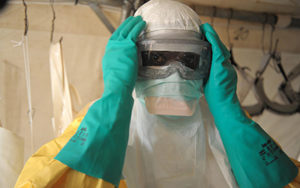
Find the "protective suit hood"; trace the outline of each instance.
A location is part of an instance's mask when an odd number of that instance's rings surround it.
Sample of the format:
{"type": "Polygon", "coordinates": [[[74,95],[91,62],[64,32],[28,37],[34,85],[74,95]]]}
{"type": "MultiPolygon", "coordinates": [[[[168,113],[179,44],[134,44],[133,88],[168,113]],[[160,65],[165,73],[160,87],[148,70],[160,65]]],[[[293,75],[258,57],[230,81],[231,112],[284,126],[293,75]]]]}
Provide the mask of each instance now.
{"type": "Polygon", "coordinates": [[[151,0],[143,5],[136,11],[135,16],[140,15],[147,24],[146,28],[144,31],[145,33],[157,31],[162,30],[176,30],[193,31],[199,33],[201,33],[199,26],[202,25],[198,15],[188,6],[176,1],[168,0],[151,0]]]}
{"type": "MultiPolygon", "coordinates": [[[[202,96],[201,92],[203,80],[184,80],[180,74],[176,73],[164,78],[143,79],[138,77],[135,87],[136,96],[131,119],[129,140],[126,153],[125,163],[123,174],[130,188],[141,187],[171,188],[178,187],[226,187],[226,183],[231,188],[237,187],[219,134],[213,123],[213,120],[205,100],[202,96]],[[164,98],[170,98],[175,100],[190,101],[197,106],[191,105],[192,113],[188,116],[179,115],[175,117],[170,114],[163,114],[162,111],[167,112],[172,111],[173,115],[176,108],[169,103],[162,104],[164,98]],[[160,116],[150,111],[147,102],[160,109],[160,116]],[[167,110],[159,107],[168,107],[167,110]],[[152,100],[154,96],[157,100],[152,100]],[[169,108],[168,104],[173,107],[169,108]]],[[[146,28],[140,36],[140,40],[149,39],[158,39],[171,39],[192,39],[199,40],[201,33],[199,29],[201,22],[198,16],[191,8],[177,1],[165,0],[151,0],[138,9],[135,16],[140,15],[147,24],[146,28]]],[[[155,47],[150,45],[152,49],[146,49],[152,53],[155,47]]],[[[158,52],[163,49],[157,49],[158,52]]],[[[183,50],[180,52],[189,52],[183,50]]],[[[154,54],[148,53],[150,56],[154,54]]]]}

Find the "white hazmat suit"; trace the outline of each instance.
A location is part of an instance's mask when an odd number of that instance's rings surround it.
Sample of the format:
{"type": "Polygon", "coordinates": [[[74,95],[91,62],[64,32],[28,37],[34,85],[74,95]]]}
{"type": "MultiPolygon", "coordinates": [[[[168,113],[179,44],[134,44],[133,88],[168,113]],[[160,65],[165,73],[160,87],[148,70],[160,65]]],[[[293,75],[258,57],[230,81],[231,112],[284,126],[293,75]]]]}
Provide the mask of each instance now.
{"type": "MultiPolygon", "coordinates": [[[[209,111],[205,98],[199,92],[197,106],[192,116],[172,116],[172,108],[169,115],[158,115],[150,114],[146,107],[144,93],[137,93],[133,109],[130,127],[130,133],[123,173],[129,188],[142,187],[156,188],[193,187],[238,187],[231,171],[229,162],[218,131],[213,122],[213,118],[209,111]]],[[[146,22],[147,26],[144,33],[162,30],[171,32],[180,30],[193,31],[201,34],[199,27],[201,22],[198,16],[192,9],[185,5],[175,1],[165,0],[152,0],[138,9],[135,16],[141,15],[146,22]]],[[[155,97],[164,96],[161,92],[155,97]]],[[[175,90],[179,96],[183,94],[175,90]]],[[[137,84],[141,84],[138,79],[137,84]]],[[[154,84],[153,87],[158,87],[154,84]]]]}

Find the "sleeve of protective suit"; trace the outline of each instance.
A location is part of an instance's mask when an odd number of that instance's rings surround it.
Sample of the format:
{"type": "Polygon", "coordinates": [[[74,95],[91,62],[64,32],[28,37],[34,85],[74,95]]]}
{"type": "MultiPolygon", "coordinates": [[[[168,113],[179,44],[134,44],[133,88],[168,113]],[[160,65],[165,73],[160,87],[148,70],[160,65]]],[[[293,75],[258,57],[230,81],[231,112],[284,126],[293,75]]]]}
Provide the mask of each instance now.
{"type": "Polygon", "coordinates": [[[236,94],[237,80],[236,72],[228,60],[230,56],[229,52],[219,38],[217,34],[209,24],[202,24],[201,29],[212,46],[212,63],[210,75],[204,89],[206,99],[225,148],[233,173],[238,184],[242,188],[246,187],[277,188],[285,186],[294,180],[298,173],[297,167],[265,131],[256,123],[246,116],[239,102],[236,94]]]}
{"type": "Polygon", "coordinates": [[[55,159],[65,164],[71,168],[93,177],[100,178],[117,186],[120,182],[129,135],[129,128],[133,103],[132,93],[135,83],[137,77],[138,61],[136,41],[140,33],[144,28],[146,24],[139,15],[138,17],[130,17],[124,21],[121,25],[113,34],[109,40],[102,61],[104,86],[104,92],[101,98],[92,105],[84,118],[75,134],[58,154],[55,159]]]}
{"type": "MultiPolygon", "coordinates": [[[[89,104],[80,112],[74,120],[68,127],[61,136],[58,137],[48,143],[44,145],[35,153],[29,158],[24,167],[16,183],[15,188],[48,188],[53,187],[57,188],[76,187],[82,187],[105,188],[115,188],[114,185],[102,179],[95,178],[82,173],[72,169],[60,162],[54,159],[54,158],[61,149],[75,133],[80,123],[84,117],[87,111],[91,104],[89,104]]],[[[124,180],[121,180],[120,183],[119,188],[127,188],[126,184],[124,180]]]]}

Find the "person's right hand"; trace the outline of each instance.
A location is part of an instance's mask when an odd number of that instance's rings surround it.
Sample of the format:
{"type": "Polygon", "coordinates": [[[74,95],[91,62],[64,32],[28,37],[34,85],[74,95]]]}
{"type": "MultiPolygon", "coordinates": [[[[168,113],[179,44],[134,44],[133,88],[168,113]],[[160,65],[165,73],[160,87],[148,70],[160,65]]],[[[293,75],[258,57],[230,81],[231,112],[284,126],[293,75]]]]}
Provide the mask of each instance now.
{"type": "Polygon", "coordinates": [[[127,18],[112,35],[107,44],[104,56],[102,60],[104,85],[105,84],[104,92],[117,92],[124,91],[132,93],[135,83],[137,77],[138,63],[138,59],[136,41],[141,31],[145,28],[146,24],[143,20],[141,16],[134,17],[130,16],[132,17],[127,18]]]}
{"type": "Polygon", "coordinates": [[[73,137],[69,141],[61,150],[55,158],[73,169],[93,177],[99,178],[118,187],[120,182],[129,135],[129,128],[133,103],[132,92],[136,81],[138,65],[138,60],[136,42],[138,36],[145,26],[145,23],[140,16],[138,17],[129,17],[112,35],[107,44],[105,54],[102,61],[103,66],[104,92],[101,98],[92,104],[73,137]]]}

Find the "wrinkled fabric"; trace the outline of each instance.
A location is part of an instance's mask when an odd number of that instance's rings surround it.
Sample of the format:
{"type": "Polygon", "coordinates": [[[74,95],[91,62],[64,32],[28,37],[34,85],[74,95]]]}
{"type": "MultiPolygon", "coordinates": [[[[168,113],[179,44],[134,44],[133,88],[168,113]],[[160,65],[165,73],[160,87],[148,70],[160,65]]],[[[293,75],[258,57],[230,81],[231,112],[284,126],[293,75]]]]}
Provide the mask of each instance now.
{"type": "Polygon", "coordinates": [[[63,57],[62,46],[62,42],[60,42],[51,44],[49,52],[49,62],[50,66],[51,86],[52,97],[53,109],[53,119],[55,136],[61,135],[73,119],[72,109],[72,105],[67,74],[65,63],[63,57]]]}
{"type": "Polygon", "coordinates": [[[200,33],[199,25],[202,25],[198,15],[188,6],[179,2],[170,0],[151,0],[143,5],[136,11],[135,16],[139,15],[143,17],[144,21],[146,21],[147,25],[144,33],[156,31],[169,29],[174,30],[181,30],[192,31],[200,33]]]}
{"type": "Polygon", "coordinates": [[[197,106],[196,112],[191,117],[161,116],[149,114],[142,99],[136,99],[132,114],[130,129],[130,135],[127,149],[123,174],[130,188],[141,187],[155,187],[159,188],[178,187],[227,187],[237,187],[233,176],[231,172],[228,160],[218,132],[214,126],[213,121],[204,98],[202,98],[197,106]]]}

